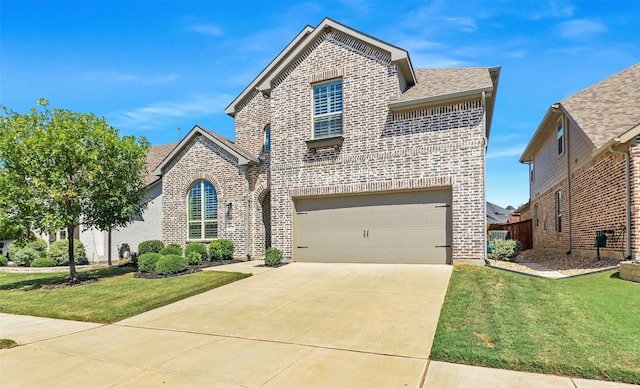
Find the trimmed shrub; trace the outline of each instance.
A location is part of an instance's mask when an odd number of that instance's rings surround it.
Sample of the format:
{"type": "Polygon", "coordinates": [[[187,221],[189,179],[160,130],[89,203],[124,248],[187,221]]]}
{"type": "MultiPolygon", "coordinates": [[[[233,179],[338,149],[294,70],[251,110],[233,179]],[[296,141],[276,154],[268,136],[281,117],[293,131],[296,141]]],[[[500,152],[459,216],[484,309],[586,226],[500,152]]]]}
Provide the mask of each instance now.
{"type": "Polygon", "coordinates": [[[160,258],[157,262],[155,270],[156,274],[164,275],[173,274],[185,271],[188,267],[188,263],[187,258],[177,255],[170,254],[160,258]]]}
{"type": "Polygon", "coordinates": [[[161,249],[165,248],[164,247],[164,243],[162,241],[158,240],[149,240],[141,242],[138,246],[138,254],[141,255],[148,253],[159,253],[161,249]]]}
{"type": "MultiPolygon", "coordinates": [[[[69,248],[68,240],[60,240],[53,242],[49,248],[48,257],[52,259],[57,266],[65,265],[69,265],[69,256],[68,252],[69,248]]],[[[88,263],[86,252],[83,244],[80,240],[74,239],[74,262],[79,265],[88,263]]]]}
{"type": "Polygon", "coordinates": [[[160,250],[159,253],[164,256],[169,255],[177,255],[182,256],[183,252],[183,250],[181,246],[180,245],[175,243],[173,243],[169,244],[160,250]]]}
{"type": "Polygon", "coordinates": [[[158,253],[146,253],[139,256],[138,261],[138,270],[141,272],[151,272],[155,271],[155,268],[158,261],[162,256],[158,253]]]}
{"type": "Polygon", "coordinates": [[[13,258],[16,252],[20,249],[26,247],[26,244],[22,243],[17,242],[19,241],[14,241],[9,244],[7,252],[8,256],[9,259],[13,260],[13,258]]]}
{"type": "Polygon", "coordinates": [[[202,255],[198,252],[194,251],[190,251],[186,256],[189,265],[197,265],[201,263],[202,261],[202,255]]]}
{"type": "Polygon", "coordinates": [[[219,239],[211,242],[209,246],[209,256],[211,260],[215,260],[232,259],[234,251],[234,245],[232,241],[224,239],[219,239]]]}
{"type": "Polygon", "coordinates": [[[53,267],[55,264],[53,260],[49,258],[43,257],[41,257],[36,259],[31,262],[30,267],[53,267]]]}
{"type": "Polygon", "coordinates": [[[219,241],[221,242],[221,248],[222,258],[226,260],[229,259],[233,259],[233,256],[235,248],[233,242],[229,240],[223,239],[219,241]]]}
{"type": "Polygon", "coordinates": [[[280,264],[282,260],[282,253],[279,249],[275,248],[267,248],[267,249],[265,253],[265,265],[270,266],[276,266],[280,264]]]}
{"type": "Polygon", "coordinates": [[[191,242],[186,245],[184,252],[185,256],[188,257],[191,252],[196,252],[200,254],[202,260],[207,259],[207,248],[205,244],[196,242],[191,242]]]}
{"type": "Polygon", "coordinates": [[[48,244],[47,243],[44,239],[38,238],[36,240],[32,241],[27,244],[27,247],[31,248],[39,252],[40,253],[40,257],[46,257],[47,255],[48,244]]]}
{"type": "Polygon", "coordinates": [[[2,255],[0,255],[0,266],[7,266],[8,262],[8,258],[2,255]]]}
{"type": "Polygon", "coordinates": [[[521,248],[521,242],[518,240],[493,240],[494,250],[493,254],[493,258],[496,259],[508,261],[513,261],[519,255],[521,248]]]}
{"type": "Polygon", "coordinates": [[[130,259],[133,264],[134,262],[134,264],[138,262],[138,259],[140,255],[138,252],[131,252],[131,254],[130,259]]]}
{"type": "Polygon", "coordinates": [[[40,253],[34,249],[29,247],[25,247],[16,251],[14,255],[12,256],[12,260],[16,265],[29,267],[32,261],[40,257],[40,253]]]}

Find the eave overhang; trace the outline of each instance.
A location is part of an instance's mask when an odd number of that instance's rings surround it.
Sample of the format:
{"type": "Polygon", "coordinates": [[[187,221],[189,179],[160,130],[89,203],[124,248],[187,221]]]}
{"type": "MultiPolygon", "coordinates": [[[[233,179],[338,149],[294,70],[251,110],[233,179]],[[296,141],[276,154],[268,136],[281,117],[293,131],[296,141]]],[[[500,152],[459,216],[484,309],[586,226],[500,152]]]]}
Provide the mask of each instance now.
{"type": "Polygon", "coordinates": [[[379,40],[375,38],[341,24],[327,17],[315,28],[306,26],[294,39],[252,82],[224,111],[233,118],[237,112],[237,106],[256,91],[265,95],[269,95],[273,87],[273,82],[292,65],[294,61],[312,45],[324,32],[334,29],[343,33],[361,42],[375,47],[390,54],[391,61],[396,64],[400,75],[408,86],[416,84],[416,77],[407,51],[379,40]]]}
{"type": "Polygon", "coordinates": [[[152,175],[163,176],[163,170],[182,150],[194,137],[201,135],[208,139],[233,156],[238,159],[238,164],[242,166],[248,166],[259,165],[260,163],[259,159],[245,151],[241,152],[235,147],[228,144],[224,141],[222,141],[208,131],[197,125],[180,141],[180,142],[172,151],[156,168],[152,173],[152,175]]]}

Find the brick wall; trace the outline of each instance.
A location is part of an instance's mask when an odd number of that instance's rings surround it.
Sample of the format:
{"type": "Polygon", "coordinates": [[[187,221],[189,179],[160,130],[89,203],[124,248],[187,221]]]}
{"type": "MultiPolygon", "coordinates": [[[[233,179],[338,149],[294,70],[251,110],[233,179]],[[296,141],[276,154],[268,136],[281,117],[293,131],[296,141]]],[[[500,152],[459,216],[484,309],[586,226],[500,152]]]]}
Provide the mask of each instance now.
{"type": "MultiPolygon", "coordinates": [[[[257,175],[256,186],[263,190],[270,187],[272,245],[283,250],[285,257],[291,257],[293,248],[293,197],[309,195],[368,192],[439,187],[450,188],[452,193],[453,260],[482,260],[485,251],[484,240],[484,131],[483,110],[480,100],[394,115],[388,109],[388,102],[398,95],[397,70],[387,54],[373,50],[361,51],[362,46],[336,31],[325,34],[297,61],[277,79],[268,102],[271,115],[266,110],[266,99],[260,94],[254,94],[236,116],[237,142],[252,151],[257,147],[250,139],[270,121],[271,127],[271,169],[257,175]],[[305,141],[312,139],[312,84],[337,76],[343,80],[343,127],[344,145],[340,151],[326,150],[313,154],[307,150],[305,141]]],[[[253,220],[258,218],[258,207],[254,206],[253,220]]]]}
{"type": "Polygon", "coordinates": [[[203,136],[197,136],[183,150],[173,163],[166,167],[163,177],[163,226],[162,235],[164,243],[178,243],[183,245],[188,241],[187,226],[187,194],[194,182],[201,179],[209,180],[216,189],[218,200],[218,237],[232,240],[235,245],[235,255],[245,257],[247,253],[246,244],[246,205],[247,201],[246,180],[244,168],[238,165],[237,159],[203,136]],[[232,203],[232,211],[230,217],[226,216],[228,203],[232,203]]]}
{"type": "Polygon", "coordinates": [[[614,230],[616,234],[608,236],[607,247],[601,249],[601,255],[622,259],[622,250],[626,248],[625,162],[623,155],[607,153],[592,160],[571,174],[571,249],[569,245],[569,195],[565,179],[530,201],[534,232],[534,248],[570,250],[595,256],[594,239],[598,230],[614,230]],[[559,234],[555,229],[556,193],[562,191],[562,230],[559,234]],[[539,221],[537,226],[534,217],[534,209],[537,204],[539,221]]]}
{"type": "Polygon", "coordinates": [[[640,260],[640,136],[637,136],[632,142],[630,147],[631,165],[631,178],[632,196],[631,200],[632,228],[632,253],[634,259],[640,260]]]}

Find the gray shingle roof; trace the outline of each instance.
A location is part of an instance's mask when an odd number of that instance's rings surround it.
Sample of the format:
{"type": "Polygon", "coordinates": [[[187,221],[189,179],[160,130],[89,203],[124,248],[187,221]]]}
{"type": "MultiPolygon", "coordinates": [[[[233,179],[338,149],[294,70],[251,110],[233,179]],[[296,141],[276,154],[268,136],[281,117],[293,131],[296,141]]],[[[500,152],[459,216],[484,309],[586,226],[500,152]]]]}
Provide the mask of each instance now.
{"type": "Polygon", "coordinates": [[[601,147],[610,140],[626,132],[640,123],[640,62],[559,102],[576,122],[597,148],[601,147]]]}
{"type": "Polygon", "coordinates": [[[178,143],[173,143],[156,146],[151,147],[148,152],[146,160],[147,175],[145,175],[145,182],[149,185],[155,182],[160,179],[160,177],[152,174],[156,167],[168,156],[178,143]]]}
{"type": "Polygon", "coordinates": [[[417,83],[412,87],[403,93],[398,101],[405,101],[422,98],[439,96],[472,90],[487,88],[492,88],[493,84],[491,76],[487,68],[425,68],[423,69],[415,69],[417,83]]]}

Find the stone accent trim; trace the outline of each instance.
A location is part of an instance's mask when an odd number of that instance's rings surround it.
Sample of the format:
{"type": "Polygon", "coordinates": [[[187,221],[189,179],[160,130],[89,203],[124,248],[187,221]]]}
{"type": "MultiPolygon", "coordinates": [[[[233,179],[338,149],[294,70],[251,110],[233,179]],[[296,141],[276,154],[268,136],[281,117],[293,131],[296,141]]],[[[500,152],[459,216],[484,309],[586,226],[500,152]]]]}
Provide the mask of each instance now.
{"type": "Polygon", "coordinates": [[[449,176],[444,176],[440,177],[419,178],[377,182],[368,182],[348,184],[313,187],[295,188],[289,190],[289,195],[294,198],[299,197],[350,194],[358,194],[377,193],[387,191],[407,190],[416,189],[430,189],[451,187],[453,184],[453,179],[449,176]]]}
{"type": "Polygon", "coordinates": [[[342,164],[363,163],[395,158],[408,158],[423,155],[427,155],[435,153],[446,153],[455,152],[478,148],[483,146],[483,140],[475,140],[471,141],[463,141],[447,143],[421,147],[406,148],[389,151],[384,151],[358,154],[354,154],[335,156],[330,155],[316,158],[318,159],[299,162],[283,163],[275,163],[271,164],[271,171],[279,171],[302,168],[342,164]]]}
{"type": "Polygon", "coordinates": [[[309,76],[309,83],[315,83],[342,77],[344,76],[345,72],[344,68],[340,68],[336,69],[330,70],[314,74],[309,76]]]}
{"type": "Polygon", "coordinates": [[[399,121],[413,119],[424,118],[432,116],[438,116],[449,113],[458,112],[462,112],[470,110],[483,108],[482,101],[478,100],[462,103],[445,105],[443,106],[433,107],[410,111],[395,113],[392,116],[394,121],[399,121]]]}
{"type": "Polygon", "coordinates": [[[621,279],[640,283],[640,263],[636,263],[629,261],[624,262],[620,262],[620,268],[619,273],[621,279]]]}

